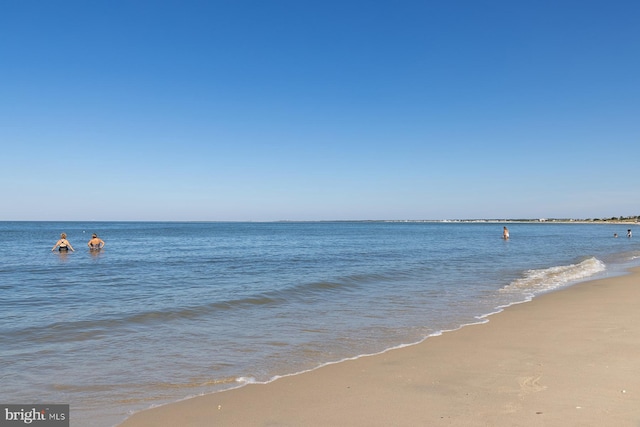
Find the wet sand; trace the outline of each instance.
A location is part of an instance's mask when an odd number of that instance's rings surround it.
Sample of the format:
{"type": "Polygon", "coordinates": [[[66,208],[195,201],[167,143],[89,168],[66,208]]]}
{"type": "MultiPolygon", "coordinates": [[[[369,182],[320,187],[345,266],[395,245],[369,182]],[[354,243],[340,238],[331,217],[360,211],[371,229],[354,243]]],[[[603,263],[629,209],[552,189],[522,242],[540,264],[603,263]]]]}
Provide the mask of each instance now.
{"type": "Polygon", "coordinates": [[[469,326],[428,339],[420,344],[326,366],[310,372],[282,378],[268,384],[257,384],[174,403],[135,414],[120,425],[128,427],[153,426],[490,426],[640,426],[640,268],[635,268],[630,274],[582,283],[563,290],[540,296],[531,302],[515,305],[489,318],[489,323],[469,326]]]}

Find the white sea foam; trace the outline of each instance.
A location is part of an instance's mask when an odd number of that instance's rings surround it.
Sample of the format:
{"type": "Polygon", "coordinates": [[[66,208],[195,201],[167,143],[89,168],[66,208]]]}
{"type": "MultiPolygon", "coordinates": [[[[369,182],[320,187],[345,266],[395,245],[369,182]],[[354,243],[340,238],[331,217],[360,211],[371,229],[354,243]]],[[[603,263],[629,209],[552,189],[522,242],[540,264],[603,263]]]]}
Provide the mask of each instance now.
{"type": "Polygon", "coordinates": [[[523,277],[515,280],[500,290],[503,293],[522,293],[530,297],[545,292],[554,290],[575,282],[586,279],[605,270],[607,265],[593,256],[579,263],[575,264],[556,266],[544,269],[529,270],[525,272],[523,277]]]}

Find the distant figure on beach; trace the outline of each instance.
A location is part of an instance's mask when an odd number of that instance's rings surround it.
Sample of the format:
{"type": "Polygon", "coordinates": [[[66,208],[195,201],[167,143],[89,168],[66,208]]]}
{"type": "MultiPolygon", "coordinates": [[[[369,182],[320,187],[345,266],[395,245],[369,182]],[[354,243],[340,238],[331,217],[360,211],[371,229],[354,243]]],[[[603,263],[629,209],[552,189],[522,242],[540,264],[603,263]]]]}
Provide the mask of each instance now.
{"type": "Polygon", "coordinates": [[[88,246],[92,251],[101,249],[104,247],[105,243],[102,239],[98,238],[97,234],[93,233],[95,234],[92,234],[92,239],[88,242],[88,246]]]}
{"type": "Polygon", "coordinates": [[[627,232],[627,237],[631,238],[632,237],[632,233],[631,229],[628,229],[627,232]]]}
{"type": "Polygon", "coordinates": [[[62,233],[60,239],[59,239],[51,250],[52,251],[53,251],[57,248],[59,252],[68,252],[69,250],[74,251],[73,247],[67,239],[67,237],[66,233],[62,233]]]}
{"type": "Polygon", "coordinates": [[[503,238],[504,240],[508,240],[509,238],[509,231],[507,227],[505,225],[503,228],[503,238]]]}

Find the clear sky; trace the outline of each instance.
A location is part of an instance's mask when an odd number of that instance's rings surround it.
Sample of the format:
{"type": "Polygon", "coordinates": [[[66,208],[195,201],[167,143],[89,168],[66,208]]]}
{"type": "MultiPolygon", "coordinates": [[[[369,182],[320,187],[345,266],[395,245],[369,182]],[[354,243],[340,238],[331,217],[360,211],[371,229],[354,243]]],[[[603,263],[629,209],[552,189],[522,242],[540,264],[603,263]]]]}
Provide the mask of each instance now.
{"type": "Polygon", "coordinates": [[[640,1],[518,1],[374,1],[325,0],[95,1],[3,0],[0,11],[0,220],[267,220],[535,218],[571,217],[582,218],[640,215],[639,167],[640,158],[640,1]]]}

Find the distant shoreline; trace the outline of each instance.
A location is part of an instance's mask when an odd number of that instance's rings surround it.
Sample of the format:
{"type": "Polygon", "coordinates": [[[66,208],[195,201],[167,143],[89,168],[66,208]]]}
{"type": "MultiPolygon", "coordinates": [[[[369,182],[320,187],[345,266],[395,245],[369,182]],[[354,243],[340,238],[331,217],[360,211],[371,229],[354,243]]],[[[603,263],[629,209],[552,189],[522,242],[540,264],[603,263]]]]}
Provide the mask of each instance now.
{"type": "Polygon", "coordinates": [[[499,223],[503,222],[518,223],[560,223],[565,224],[569,223],[586,224],[638,224],[640,221],[637,217],[632,219],[554,219],[487,219],[465,220],[442,220],[436,222],[445,222],[449,223],[453,222],[476,223],[499,223]]]}

